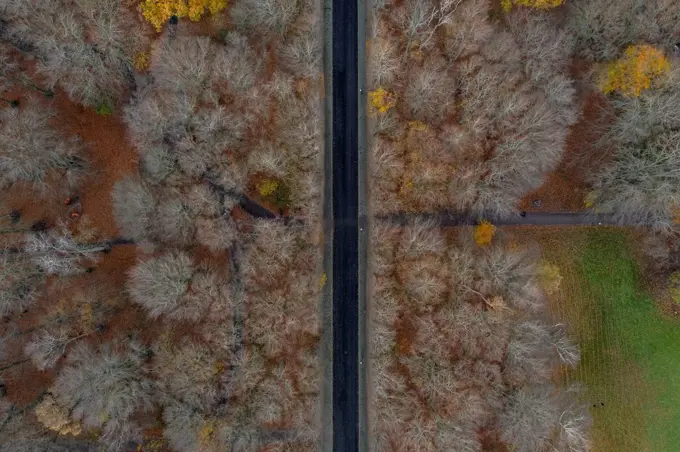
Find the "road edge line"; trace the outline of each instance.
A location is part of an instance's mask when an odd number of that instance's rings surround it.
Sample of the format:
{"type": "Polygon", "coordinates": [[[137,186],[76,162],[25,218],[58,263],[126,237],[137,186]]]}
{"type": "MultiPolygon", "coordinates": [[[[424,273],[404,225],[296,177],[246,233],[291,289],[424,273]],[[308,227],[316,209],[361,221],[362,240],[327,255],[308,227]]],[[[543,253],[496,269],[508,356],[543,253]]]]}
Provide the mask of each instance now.
{"type": "Polygon", "coordinates": [[[332,21],[332,0],[319,0],[322,16],[321,30],[323,34],[323,87],[324,91],[323,108],[324,118],[323,163],[324,167],[323,214],[323,270],[326,277],[320,302],[321,326],[321,344],[319,352],[322,368],[321,409],[321,429],[320,442],[318,450],[322,452],[333,452],[333,297],[333,212],[332,191],[333,187],[332,118],[332,21]]]}
{"type": "Polygon", "coordinates": [[[366,9],[370,1],[357,0],[357,87],[358,91],[357,114],[358,124],[357,129],[358,169],[358,221],[359,225],[358,238],[358,365],[358,435],[358,451],[363,452],[368,452],[369,434],[367,422],[367,409],[369,401],[367,397],[367,367],[368,363],[367,346],[367,296],[368,244],[369,240],[367,218],[367,185],[368,163],[367,156],[366,123],[366,9]]]}

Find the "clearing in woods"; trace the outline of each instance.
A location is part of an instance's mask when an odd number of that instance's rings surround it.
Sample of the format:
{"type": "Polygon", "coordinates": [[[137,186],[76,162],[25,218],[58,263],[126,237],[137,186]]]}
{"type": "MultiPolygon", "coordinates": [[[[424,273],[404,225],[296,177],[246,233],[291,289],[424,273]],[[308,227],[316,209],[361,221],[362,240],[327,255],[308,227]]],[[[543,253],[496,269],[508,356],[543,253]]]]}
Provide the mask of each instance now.
{"type": "Polygon", "coordinates": [[[585,396],[593,416],[593,450],[597,452],[677,451],[680,443],[680,324],[664,316],[642,288],[638,266],[630,246],[631,237],[623,230],[615,228],[594,228],[550,229],[536,228],[532,236],[540,242],[545,260],[559,266],[563,278],[560,290],[550,296],[550,308],[558,318],[569,324],[573,338],[580,344],[583,359],[577,369],[563,371],[562,378],[566,381],[584,382],[587,388],[585,396]]]}

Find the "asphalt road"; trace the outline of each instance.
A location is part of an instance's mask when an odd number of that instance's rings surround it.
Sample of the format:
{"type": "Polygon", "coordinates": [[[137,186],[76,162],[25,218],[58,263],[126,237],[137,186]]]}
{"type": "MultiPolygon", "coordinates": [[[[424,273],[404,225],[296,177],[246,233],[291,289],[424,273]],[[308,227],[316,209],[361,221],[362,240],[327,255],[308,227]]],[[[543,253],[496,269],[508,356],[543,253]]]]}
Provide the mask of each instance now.
{"type": "Polygon", "coordinates": [[[332,300],[333,304],[333,450],[337,452],[358,452],[358,445],[358,248],[358,142],[357,127],[358,123],[357,28],[357,0],[333,0],[332,12],[332,161],[333,256],[332,300]]]}

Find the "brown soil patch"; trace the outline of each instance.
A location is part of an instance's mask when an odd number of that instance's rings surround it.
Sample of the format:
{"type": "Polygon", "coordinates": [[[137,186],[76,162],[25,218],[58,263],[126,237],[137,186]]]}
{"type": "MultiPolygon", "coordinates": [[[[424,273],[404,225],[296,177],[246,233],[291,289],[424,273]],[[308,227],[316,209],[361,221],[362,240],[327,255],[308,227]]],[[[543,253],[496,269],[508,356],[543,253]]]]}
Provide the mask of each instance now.
{"type": "Polygon", "coordinates": [[[57,111],[60,129],[67,133],[79,135],[87,147],[91,167],[89,176],[79,195],[83,213],[89,215],[101,236],[106,238],[115,237],[118,233],[113,213],[111,194],[114,184],[123,177],[137,171],[138,159],[137,152],[128,142],[120,110],[109,116],[98,116],[94,111],[75,104],[68,99],[65,94],[57,92],[51,106],[57,111]]]}
{"type": "Polygon", "coordinates": [[[520,201],[518,209],[522,211],[547,211],[551,212],[566,211],[580,211],[584,209],[584,199],[588,191],[587,185],[565,171],[559,169],[549,174],[542,186],[538,189],[525,195],[520,201]],[[540,206],[536,207],[532,204],[535,200],[540,201],[540,206]]]}
{"type": "Polygon", "coordinates": [[[141,444],[140,448],[135,450],[143,451],[164,452],[174,452],[167,445],[163,435],[163,427],[159,426],[143,430],[141,444]]]}
{"type": "Polygon", "coordinates": [[[51,386],[54,381],[55,376],[53,371],[40,371],[33,366],[32,362],[28,361],[3,373],[3,380],[6,386],[7,394],[7,399],[12,403],[20,407],[26,406],[37,399],[41,394],[51,386]]]}
{"type": "Polygon", "coordinates": [[[223,278],[232,278],[229,269],[230,256],[228,250],[223,250],[214,252],[204,246],[198,246],[193,251],[193,256],[195,265],[200,266],[206,266],[224,273],[223,278]]]}
{"type": "Polygon", "coordinates": [[[504,443],[500,439],[498,433],[490,429],[481,429],[478,433],[479,438],[482,445],[482,450],[490,452],[509,452],[510,448],[504,443]]]}
{"type": "Polygon", "coordinates": [[[131,245],[119,245],[113,247],[110,253],[103,255],[102,260],[97,263],[96,269],[93,274],[101,279],[101,283],[107,283],[114,287],[122,288],[122,284],[126,281],[126,274],[129,269],[136,264],[137,256],[137,250],[135,246],[131,245]]]}
{"type": "Polygon", "coordinates": [[[239,231],[242,233],[252,233],[253,229],[253,220],[249,214],[244,211],[239,205],[233,207],[230,213],[231,217],[235,222],[239,231]]]}
{"type": "Polygon", "coordinates": [[[398,356],[406,356],[412,354],[412,345],[415,339],[417,332],[416,328],[411,317],[402,312],[399,315],[395,322],[396,350],[398,356]]]}
{"type": "Polygon", "coordinates": [[[20,221],[15,225],[9,224],[9,221],[3,221],[0,229],[27,228],[39,221],[45,220],[49,223],[53,223],[55,219],[68,219],[68,208],[63,205],[63,200],[59,193],[55,191],[48,191],[41,193],[37,192],[31,187],[26,184],[18,183],[4,190],[1,203],[2,210],[1,214],[5,214],[15,210],[19,211],[21,215],[20,221]]]}
{"type": "MultiPolygon", "coordinates": [[[[229,4],[222,12],[212,15],[206,10],[204,14],[199,21],[193,21],[187,17],[179,18],[177,26],[177,35],[184,36],[189,36],[210,37],[214,39],[220,39],[221,35],[229,29],[233,28],[230,19],[228,11],[231,4],[229,4]]],[[[140,12],[138,17],[146,23],[140,12]]],[[[149,26],[154,32],[153,27],[149,26]]]]}
{"type": "Polygon", "coordinates": [[[119,308],[116,312],[107,316],[106,321],[106,328],[102,334],[93,335],[90,340],[93,344],[99,346],[107,343],[111,343],[127,334],[131,334],[136,332],[140,332],[145,325],[153,326],[153,322],[148,322],[146,314],[141,308],[134,304],[126,301],[119,308]]]}

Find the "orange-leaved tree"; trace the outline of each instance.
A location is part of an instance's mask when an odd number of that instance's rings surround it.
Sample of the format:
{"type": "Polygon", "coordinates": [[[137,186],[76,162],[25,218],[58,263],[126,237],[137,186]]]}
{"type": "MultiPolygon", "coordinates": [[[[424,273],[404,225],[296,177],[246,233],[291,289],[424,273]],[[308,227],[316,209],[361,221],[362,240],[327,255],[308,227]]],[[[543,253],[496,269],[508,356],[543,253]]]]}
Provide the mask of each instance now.
{"type": "Polygon", "coordinates": [[[483,220],[475,227],[474,234],[474,239],[477,245],[481,247],[486,246],[490,244],[494,236],[496,231],[496,227],[491,223],[489,221],[483,220]]]}
{"type": "Polygon", "coordinates": [[[539,9],[547,9],[556,7],[562,4],[564,0],[501,0],[501,6],[506,12],[511,10],[514,5],[523,6],[539,9]]]}
{"type": "Polygon", "coordinates": [[[144,0],[140,7],[144,18],[155,27],[156,31],[160,32],[164,23],[173,16],[182,17],[188,17],[193,21],[198,21],[207,9],[211,14],[215,14],[226,8],[227,4],[227,0],[144,0]]]}
{"type": "Polygon", "coordinates": [[[627,97],[639,97],[643,90],[650,88],[656,79],[670,70],[670,65],[662,51],[650,45],[631,45],[625,51],[623,56],[619,59],[610,63],[602,74],[599,83],[601,90],[606,94],[613,92],[618,92],[627,97]]]}

